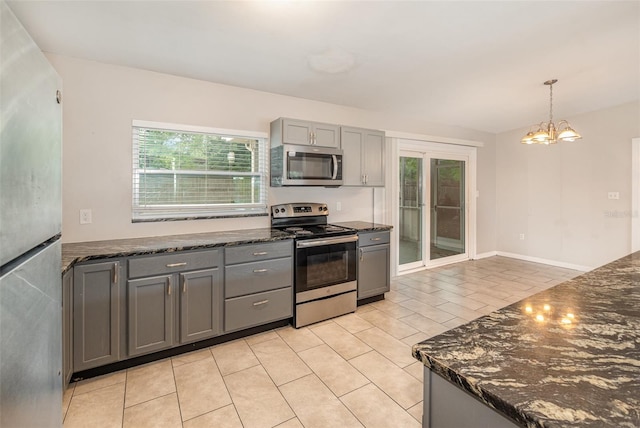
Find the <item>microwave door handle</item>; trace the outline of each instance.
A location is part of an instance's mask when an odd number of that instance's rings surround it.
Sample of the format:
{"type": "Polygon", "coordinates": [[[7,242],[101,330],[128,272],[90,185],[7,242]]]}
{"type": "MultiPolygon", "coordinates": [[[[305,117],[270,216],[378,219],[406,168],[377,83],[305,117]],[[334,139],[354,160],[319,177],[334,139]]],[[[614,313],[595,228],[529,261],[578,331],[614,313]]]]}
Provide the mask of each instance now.
{"type": "Polygon", "coordinates": [[[333,166],[333,171],[332,180],[334,180],[337,178],[338,168],[338,164],[337,157],[336,155],[332,155],[333,162],[334,168],[333,166]]]}

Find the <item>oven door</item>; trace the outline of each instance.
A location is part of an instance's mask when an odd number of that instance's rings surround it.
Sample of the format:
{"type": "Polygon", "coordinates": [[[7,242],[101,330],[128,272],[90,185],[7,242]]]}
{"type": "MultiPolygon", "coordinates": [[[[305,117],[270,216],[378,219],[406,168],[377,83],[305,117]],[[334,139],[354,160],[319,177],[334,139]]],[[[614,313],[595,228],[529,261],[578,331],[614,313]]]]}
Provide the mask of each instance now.
{"type": "Polygon", "coordinates": [[[358,238],[356,234],[336,237],[301,240],[296,241],[295,268],[295,285],[296,293],[315,294],[307,292],[334,285],[356,281],[356,250],[358,238]]]}

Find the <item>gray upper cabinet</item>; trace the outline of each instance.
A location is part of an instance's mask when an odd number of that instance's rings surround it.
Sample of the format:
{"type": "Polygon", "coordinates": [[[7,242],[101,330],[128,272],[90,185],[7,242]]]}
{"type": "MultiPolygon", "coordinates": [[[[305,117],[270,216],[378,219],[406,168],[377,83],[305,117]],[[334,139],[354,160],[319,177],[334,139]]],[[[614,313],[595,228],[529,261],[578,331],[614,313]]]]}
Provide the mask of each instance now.
{"type": "Polygon", "coordinates": [[[390,232],[386,231],[376,232],[359,233],[358,283],[358,299],[362,299],[381,295],[390,290],[390,247],[389,242],[390,236],[390,232]]]}
{"type": "Polygon", "coordinates": [[[270,133],[270,138],[271,146],[274,147],[282,144],[305,145],[314,145],[328,147],[338,148],[340,144],[340,126],[338,125],[284,118],[280,118],[271,122],[270,133]]]}
{"type": "Polygon", "coordinates": [[[119,294],[121,277],[121,264],[119,260],[104,262],[92,263],[75,266],[73,276],[73,371],[80,371],[114,362],[119,360],[119,312],[121,307],[119,294]]]}
{"type": "Polygon", "coordinates": [[[343,184],[347,186],[359,186],[382,187],[385,185],[384,174],[384,165],[385,133],[382,131],[342,126],[341,129],[341,147],[344,153],[343,160],[343,184]]]}

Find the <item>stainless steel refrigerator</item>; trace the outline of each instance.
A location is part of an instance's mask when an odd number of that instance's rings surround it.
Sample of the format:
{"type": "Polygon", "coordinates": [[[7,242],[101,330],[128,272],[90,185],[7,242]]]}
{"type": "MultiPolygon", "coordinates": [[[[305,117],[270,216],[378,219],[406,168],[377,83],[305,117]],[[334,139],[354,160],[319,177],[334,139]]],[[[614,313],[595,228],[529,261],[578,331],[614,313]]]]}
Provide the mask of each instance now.
{"type": "Polygon", "coordinates": [[[61,88],[60,78],[4,1],[0,1],[0,254],[0,427],[31,427],[62,426],[61,267],[60,254],[61,212],[61,157],[62,111],[58,93],[61,88]]]}

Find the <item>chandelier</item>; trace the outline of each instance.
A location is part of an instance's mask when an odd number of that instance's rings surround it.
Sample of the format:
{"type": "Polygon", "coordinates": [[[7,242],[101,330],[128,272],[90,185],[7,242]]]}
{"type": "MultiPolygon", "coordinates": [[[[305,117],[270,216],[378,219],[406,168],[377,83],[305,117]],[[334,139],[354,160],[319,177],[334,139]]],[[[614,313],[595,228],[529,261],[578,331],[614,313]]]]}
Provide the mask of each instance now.
{"type": "Polygon", "coordinates": [[[553,121],[553,85],[558,81],[556,78],[543,82],[550,87],[550,106],[549,121],[540,123],[532,126],[527,134],[522,138],[521,143],[526,144],[554,144],[558,141],[573,141],[582,138],[569,124],[567,120],[562,120],[556,125],[553,121]]]}

